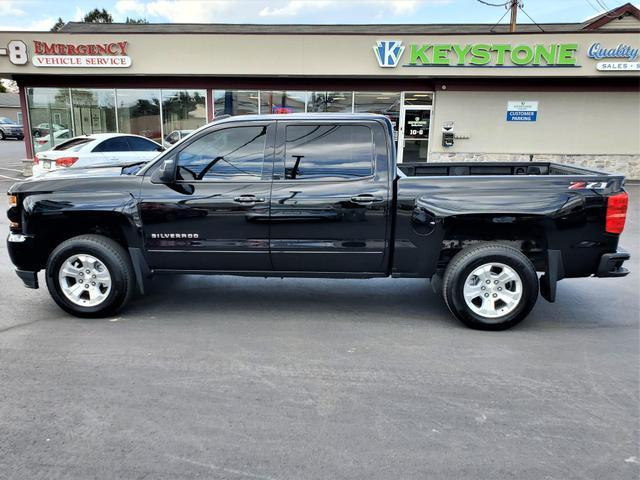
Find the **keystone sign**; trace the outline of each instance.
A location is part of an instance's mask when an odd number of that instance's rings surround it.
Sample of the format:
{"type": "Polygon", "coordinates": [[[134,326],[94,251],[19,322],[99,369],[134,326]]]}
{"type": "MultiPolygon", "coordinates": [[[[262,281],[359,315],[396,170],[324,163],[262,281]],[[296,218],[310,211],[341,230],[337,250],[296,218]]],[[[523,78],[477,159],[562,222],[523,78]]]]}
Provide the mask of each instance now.
{"type": "MultiPolygon", "coordinates": [[[[403,67],[477,67],[493,68],[534,67],[540,68],[551,67],[577,67],[576,53],[579,45],[574,43],[544,45],[544,44],[529,45],[523,44],[514,45],[508,44],[450,44],[409,44],[403,67]]],[[[380,67],[398,67],[405,51],[405,47],[400,40],[379,40],[373,48],[380,67]]]]}

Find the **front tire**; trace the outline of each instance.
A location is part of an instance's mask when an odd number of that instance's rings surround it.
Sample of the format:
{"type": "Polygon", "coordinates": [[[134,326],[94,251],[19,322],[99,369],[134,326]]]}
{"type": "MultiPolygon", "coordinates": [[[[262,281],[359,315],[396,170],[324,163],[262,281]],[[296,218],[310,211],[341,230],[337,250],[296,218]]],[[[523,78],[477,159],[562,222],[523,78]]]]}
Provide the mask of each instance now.
{"type": "Polygon", "coordinates": [[[537,301],[539,284],[535,268],[531,261],[517,249],[497,243],[489,243],[466,248],[461,251],[451,260],[444,274],[442,291],[445,302],[452,313],[466,325],[471,328],[483,330],[502,330],[510,328],[523,320],[529,313],[537,301]]]}
{"type": "Polygon", "coordinates": [[[0,131],[0,141],[5,140],[6,138],[5,134],[1,129],[0,131]]]}
{"type": "Polygon", "coordinates": [[[59,307],[69,313],[79,317],[95,318],[113,315],[126,305],[132,295],[135,285],[133,270],[129,256],[122,246],[109,238],[99,235],[82,235],[66,240],[56,247],[48,258],[46,270],[46,282],[50,294],[59,307]]]}

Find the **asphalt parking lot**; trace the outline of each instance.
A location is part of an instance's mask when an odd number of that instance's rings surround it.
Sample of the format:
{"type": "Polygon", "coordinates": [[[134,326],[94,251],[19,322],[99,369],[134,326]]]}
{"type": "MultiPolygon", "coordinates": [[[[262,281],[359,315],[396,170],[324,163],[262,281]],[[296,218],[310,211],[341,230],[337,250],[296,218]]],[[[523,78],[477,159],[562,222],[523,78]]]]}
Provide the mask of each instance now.
{"type": "MultiPolygon", "coordinates": [[[[182,277],[156,280],[150,294],[133,302],[119,317],[100,320],[81,320],[62,313],[44,290],[26,290],[13,272],[4,242],[0,242],[0,479],[181,478],[258,479],[637,479],[640,473],[639,435],[640,271],[639,186],[629,186],[632,207],[621,245],[632,252],[632,275],[622,279],[582,279],[561,282],[555,305],[541,299],[528,319],[513,330],[495,333],[467,330],[453,318],[425,280],[339,280],[182,277]]],[[[0,169],[14,164],[6,142],[0,142],[0,169]]],[[[0,177],[0,189],[6,191],[12,180],[0,177]]],[[[0,231],[7,232],[7,218],[0,216],[0,231]]]]}

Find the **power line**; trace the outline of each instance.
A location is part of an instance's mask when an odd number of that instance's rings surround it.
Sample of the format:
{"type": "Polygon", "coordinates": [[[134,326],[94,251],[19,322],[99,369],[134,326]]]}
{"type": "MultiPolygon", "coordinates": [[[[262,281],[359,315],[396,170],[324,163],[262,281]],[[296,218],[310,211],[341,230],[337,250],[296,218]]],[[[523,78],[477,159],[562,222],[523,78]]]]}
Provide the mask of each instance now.
{"type": "Polygon", "coordinates": [[[480,3],[488,6],[497,7],[505,7],[513,2],[510,0],[500,4],[497,4],[485,1],[486,0],[476,0],[480,3]]]}
{"type": "Polygon", "coordinates": [[[593,5],[593,3],[591,3],[591,0],[585,0],[587,4],[589,4],[597,13],[601,13],[601,8],[599,8],[593,5]]]}
{"type": "Polygon", "coordinates": [[[520,10],[532,21],[534,25],[536,25],[543,33],[544,31],[544,29],[527,13],[521,5],[519,5],[520,10]]]}
{"type": "Polygon", "coordinates": [[[491,32],[495,31],[493,29],[496,27],[509,12],[511,10],[507,9],[506,8],[505,12],[499,20],[491,27],[489,31],[491,32]]]}

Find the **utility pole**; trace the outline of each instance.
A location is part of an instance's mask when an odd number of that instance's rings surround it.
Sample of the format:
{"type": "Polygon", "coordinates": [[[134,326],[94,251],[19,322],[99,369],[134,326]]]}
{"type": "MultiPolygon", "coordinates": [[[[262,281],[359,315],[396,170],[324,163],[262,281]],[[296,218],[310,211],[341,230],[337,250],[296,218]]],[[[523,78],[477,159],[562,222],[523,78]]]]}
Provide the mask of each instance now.
{"type": "Polygon", "coordinates": [[[511,4],[510,8],[511,10],[510,25],[510,32],[516,32],[517,17],[517,13],[518,5],[519,0],[511,0],[511,4]]]}

